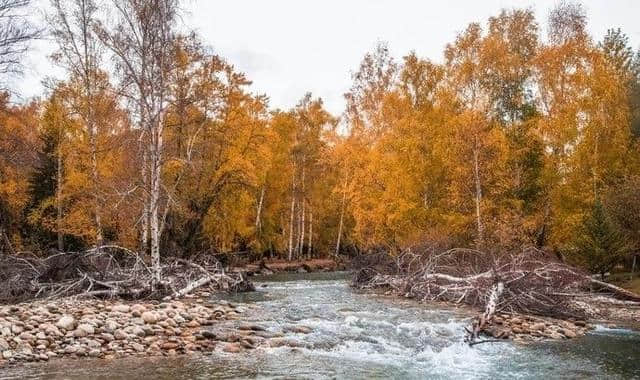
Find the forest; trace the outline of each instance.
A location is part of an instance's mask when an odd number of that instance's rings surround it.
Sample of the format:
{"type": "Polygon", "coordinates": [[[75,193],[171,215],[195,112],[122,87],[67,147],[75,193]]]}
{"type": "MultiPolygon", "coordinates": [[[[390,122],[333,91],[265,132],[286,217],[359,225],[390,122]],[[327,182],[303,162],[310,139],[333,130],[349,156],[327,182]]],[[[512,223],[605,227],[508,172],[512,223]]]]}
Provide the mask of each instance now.
{"type": "Polygon", "coordinates": [[[58,46],[50,61],[67,72],[63,80],[46,80],[46,92],[27,102],[16,102],[8,89],[0,100],[0,249],[4,254],[37,256],[115,246],[138,252],[155,269],[164,258],[228,254],[256,262],[267,257],[289,260],[358,255],[383,252],[392,255],[421,244],[474,249],[495,254],[524,251],[530,247],[553,253],[558,259],[603,276],[618,266],[634,271],[640,244],[640,55],[621,29],[610,29],[600,42],[588,34],[587,16],[581,4],[563,2],[549,12],[548,20],[536,20],[532,9],[505,9],[487,20],[467,25],[444,49],[442,60],[430,59],[409,51],[401,58],[393,57],[386,43],[380,41],[354,69],[343,114],[328,113],[321,99],[308,92],[292,109],[275,109],[269,105],[269,95],[252,92],[251,79],[215,52],[215,41],[205,41],[196,33],[182,30],[179,0],[121,0],[112,3],[107,13],[101,0],[52,0],[44,25],[30,25],[19,17],[27,0],[1,0],[0,13],[6,16],[0,37],[0,70],[6,77],[17,73],[32,38],[51,38],[58,46]]]}

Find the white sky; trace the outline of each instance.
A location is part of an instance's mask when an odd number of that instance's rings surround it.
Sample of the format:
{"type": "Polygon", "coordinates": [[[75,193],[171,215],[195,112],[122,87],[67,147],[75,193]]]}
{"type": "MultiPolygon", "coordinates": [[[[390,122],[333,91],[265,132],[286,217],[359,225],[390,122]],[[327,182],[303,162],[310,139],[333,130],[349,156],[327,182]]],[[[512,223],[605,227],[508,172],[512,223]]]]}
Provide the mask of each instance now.
{"type": "MultiPolygon", "coordinates": [[[[502,8],[531,7],[535,10],[538,22],[544,27],[548,11],[556,4],[556,0],[526,1],[520,0],[456,0],[450,1],[388,0],[240,0],[226,1],[204,0],[186,0],[184,22],[186,28],[196,29],[214,52],[226,58],[253,81],[252,90],[257,93],[267,93],[272,108],[290,108],[308,91],[323,99],[329,111],[339,115],[344,109],[343,95],[351,85],[350,73],[356,70],[364,54],[372,49],[379,40],[388,42],[393,55],[399,59],[411,50],[415,50],[419,56],[441,61],[444,47],[471,22],[479,21],[484,23],[489,16],[496,15],[502,8]]],[[[587,0],[582,2],[587,11],[591,35],[600,40],[608,28],[619,27],[628,35],[634,48],[640,47],[640,0],[587,0]]],[[[24,77],[14,84],[24,100],[42,93],[41,79],[59,74],[46,57],[52,50],[51,42],[41,41],[26,59],[27,69],[24,77]]]]}

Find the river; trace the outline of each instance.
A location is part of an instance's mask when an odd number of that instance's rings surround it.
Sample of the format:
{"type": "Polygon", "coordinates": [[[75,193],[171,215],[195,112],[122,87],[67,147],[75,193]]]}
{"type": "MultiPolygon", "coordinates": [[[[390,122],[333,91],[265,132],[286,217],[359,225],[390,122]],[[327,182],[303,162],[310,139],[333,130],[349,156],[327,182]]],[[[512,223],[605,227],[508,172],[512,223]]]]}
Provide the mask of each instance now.
{"type": "MultiPolygon", "coordinates": [[[[0,370],[0,378],[7,379],[182,379],[246,378],[267,379],[477,379],[523,379],[556,378],[571,379],[600,378],[617,379],[640,378],[640,333],[622,329],[598,328],[586,336],[571,341],[538,343],[525,345],[510,343],[491,343],[470,347],[463,343],[463,329],[471,315],[465,312],[422,304],[413,301],[358,292],[350,288],[347,273],[319,273],[315,274],[279,274],[264,278],[257,278],[257,291],[228,297],[229,301],[251,305],[244,317],[272,331],[281,331],[285,326],[298,325],[310,327],[313,331],[309,334],[287,333],[287,337],[301,347],[260,348],[233,354],[220,352],[207,356],[161,358],[101,360],[58,360],[46,363],[31,364],[0,370]]],[[[224,321],[230,326],[238,321],[224,321]]]]}

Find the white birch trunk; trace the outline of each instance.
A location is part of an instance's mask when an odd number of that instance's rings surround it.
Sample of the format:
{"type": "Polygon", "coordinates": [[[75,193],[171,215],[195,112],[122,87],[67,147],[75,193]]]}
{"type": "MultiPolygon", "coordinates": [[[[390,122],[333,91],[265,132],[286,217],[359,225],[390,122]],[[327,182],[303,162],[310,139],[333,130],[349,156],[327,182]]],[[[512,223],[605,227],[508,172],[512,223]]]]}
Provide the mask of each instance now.
{"type": "Polygon", "coordinates": [[[475,142],[473,151],[474,169],[475,193],[476,219],[477,227],[477,246],[480,247],[483,243],[484,236],[483,235],[483,226],[481,216],[481,211],[482,191],[480,175],[479,162],[479,155],[478,138],[476,135],[475,142]]]}
{"type": "Polygon", "coordinates": [[[293,236],[295,208],[295,169],[294,171],[292,185],[292,193],[290,213],[289,232],[289,243],[288,260],[291,261],[293,252],[293,236]]]}
{"type": "Polygon", "coordinates": [[[263,186],[261,190],[260,198],[257,207],[256,217],[255,224],[256,232],[258,232],[261,228],[261,214],[263,203],[265,192],[265,186],[263,186]]]}
{"type": "Polygon", "coordinates": [[[347,177],[345,177],[345,181],[344,185],[343,194],[341,205],[338,233],[336,245],[335,256],[339,256],[338,255],[340,251],[340,247],[343,225],[344,213],[345,209],[346,197],[347,177]]]}
{"type": "Polygon", "coordinates": [[[62,230],[62,154],[60,150],[61,140],[58,142],[57,163],[57,173],[56,196],[57,220],[56,219],[57,227],[57,247],[60,252],[64,251],[64,244],[62,230]]]}
{"type": "Polygon", "coordinates": [[[299,234],[298,253],[298,257],[301,258],[303,257],[305,230],[305,213],[306,209],[305,205],[306,201],[305,196],[305,169],[303,166],[302,172],[302,176],[301,180],[302,180],[301,186],[302,190],[301,199],[301,212],[299,234]]]}
{"type": "Polygon", "coordinates": [[[152,142],[152,164],[151,179],[150,214],[151,223],[150,227],[151,237],[151,254],[154,283],[159,283],[161,278],[160,257],[160,232],[161,228],[159,214],[159,209],[161,190],[161,180],[163,136],[163,124],[162,120],[158,120],[153,132],[154,138],[152,142]]]}
{"type": "Polygon", "coordinates": [[[309,215],[309,233],[308,240],[307,255],[309,259],[311,259],[312,253],[312,249],[313,229],[313,211],[310,206],[309,215]]]}

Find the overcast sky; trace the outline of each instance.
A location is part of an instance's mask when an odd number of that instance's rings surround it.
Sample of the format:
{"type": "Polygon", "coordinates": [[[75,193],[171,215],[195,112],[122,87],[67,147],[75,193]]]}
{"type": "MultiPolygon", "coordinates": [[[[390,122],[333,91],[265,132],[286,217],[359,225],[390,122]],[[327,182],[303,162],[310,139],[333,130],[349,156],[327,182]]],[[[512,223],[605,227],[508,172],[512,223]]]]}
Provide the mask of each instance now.
{"type": "MultiPolygon", "coordinates": [[[[253,81],[252,92],[268,94],[272,108],[290,108],[308,91],[322,98],[330,112],[340,114],[344,108],[343,94],[350,86],[350,76],[357,68],[364,54],[372,49],[379,40],[388,42],[393,56],[400,58],[413,49],[420,56],[441,62],[444,46],[471,22],[479,21],[484,23],[489,16],[496,15],[501,8],[530,7],[534,9],[539,23],[544,27],[547,14],[557,0],[532,1],[482,0],[426,1],[412,0],[239,0],[227,1],[205,0],[188,0],[185,5],[184,27],[195,29],[214,52],[226,58],[253,81]]],[[[640,47],[640,0],[590,0],[583,2],[588,14],[591,34],[599,41],[609,27],[620,27],[628,35],[634,48],[640,47]]],[[[44,77],[60,75],[46,58],[53,46],[44,40],[36,45],[26,61],[27,69],[24,78],[15,82],[15,88],[25,99],[42,93],[41,81],[44,77]]]]}

